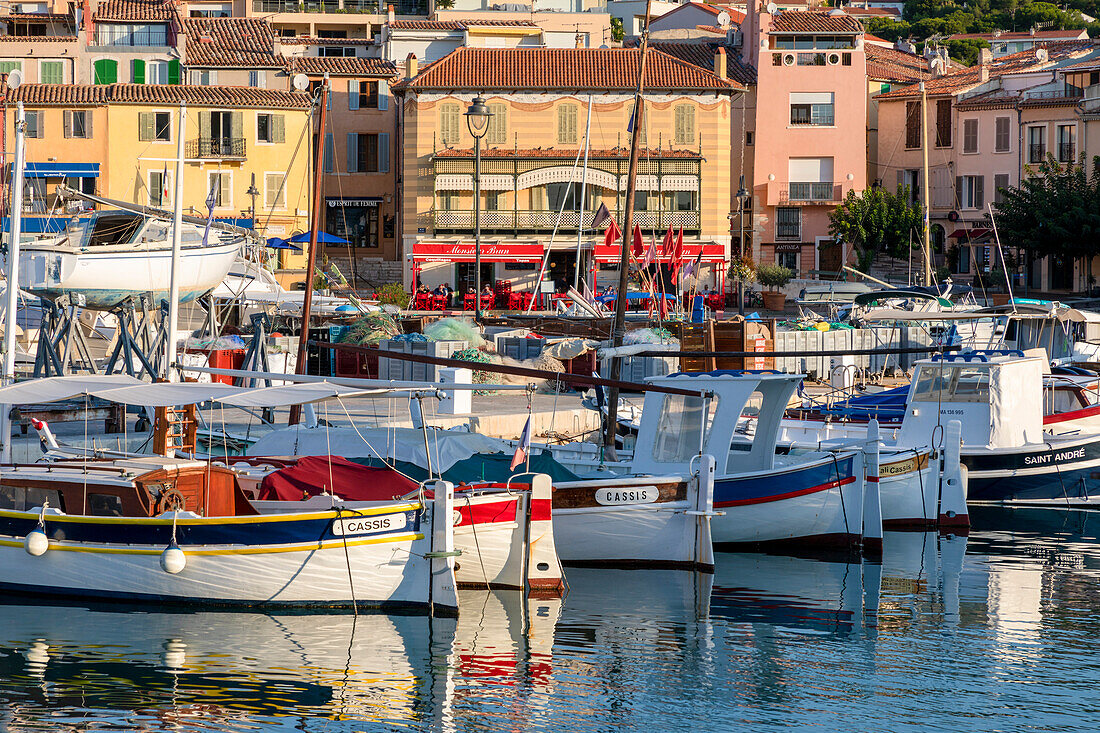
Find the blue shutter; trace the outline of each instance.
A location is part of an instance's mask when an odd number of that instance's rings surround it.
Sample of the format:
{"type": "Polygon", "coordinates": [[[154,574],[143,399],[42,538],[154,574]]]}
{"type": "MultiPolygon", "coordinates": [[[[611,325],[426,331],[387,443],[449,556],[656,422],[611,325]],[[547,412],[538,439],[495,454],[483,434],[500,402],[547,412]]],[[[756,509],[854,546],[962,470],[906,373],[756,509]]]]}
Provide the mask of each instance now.
{"type": "Polygon", "coordinates": [[[347,167],[346,172],[353,173],[357,171],[358,155],[358,133],[347,133],[347,167]]]}
{"type": "Polygon", "coordinates": [[[379,171],[384,173],[389,172],[390,148],[390,135],[386,133],[380,133],[378,136],[378,167],[379,171]]]}
{"type": "Polygon", "coordinates": [[[348,80],[348,110],[356,110],[360,109],[359,90],[359,82],[356,80],[348,80]]]}
{"type": "Polygon", "coordinates": [[[378,82],[378,110],[388,110],[389,102],[389,92],[388,83],[385,79],[378,82]]]}
{"type": "Polygon", "coordinates": [[[331,174],[334,170],[334,141],[332,133],[326,133],[324,144],[323,171],[331,174]]]}

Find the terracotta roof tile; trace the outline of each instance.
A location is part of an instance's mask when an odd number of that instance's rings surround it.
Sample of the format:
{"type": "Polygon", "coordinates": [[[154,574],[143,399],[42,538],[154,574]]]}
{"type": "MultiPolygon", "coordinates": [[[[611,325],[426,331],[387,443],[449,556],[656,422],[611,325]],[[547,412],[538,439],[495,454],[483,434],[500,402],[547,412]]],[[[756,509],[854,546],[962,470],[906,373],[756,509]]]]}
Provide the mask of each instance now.
{"type": "Polygon", "coordinates": [[[1083,34],[1087,36],[1087,32],[1083,30],[1037,30],[1033,32],[1028,31],[1014,32],[975,33],[956,34],[949,36],[947,40],[964,40],[1013,41],[1034,39],[1043,40],[1074,40],[1081,39],[1083,34]]]}
{"type": "MultiPolygon", "coordinates": [[[[709,71],[713,69],[715,51],[723,44],[715,41],[665,41],[650,41],[650,47],[654,49],[709,71]]],[[[742,59],[737,50],[727,48],[726,58],[727,62],[727,77],[735,82],[744,85],[756,84],[756,70],[742,59]]]]}
{"type": "MultiPolygon", "coordinates": [[[[588,89],[633,90],[636,84],[639,49],[570,49],[524,48],[500,49],[462,47],[452,52],[421,72],[412,80],[399,83],[395,88],[430,89],[503,89],[574,90],[588,89]]],[[[647,58],[644,86],[649,90],[732,90],[737,88],[736,83],[721,79],[708,70],[655,50],[647,58]]]]}
{"type": "Polygon", "coordinates": [[[50,13],[9,13],[5,14],[0,14],[0,22],[48,23],[66,23],[70,25],[74,25],[74,17],[68,14],[50,13]]]}
{"type": "Polygon", "coordinates": [[[375,58],[349,57],[288,57],[288,68],[291,73],[304,73],[308,75],[322,75],[327,73],[332,75],[345,76],[395,77],[398,72],[396,65],[391,62],[375,58]]]}
{"type": "Polygon", "coordinates": [[[775,33],[863,33],[863,26],[858,20],[843,12],[809,10],[805,11],[789,11],[778,13],[772,17],[770,32],[775,33]]]}
{"type": "MultiPolygon", "coordinates": [[[[504,146],[495,148],[483,148],[481,152],[482,157],[506,158],[510,157],[525,158],[563,158],[574,159],[577,153],[576,149],[552,148],[515,149],[504,146]]],[[[643,148],[639,151],[641,157],[699,159],[701,155],[696,151],[667,149],[659,150],[643,148]]],[[[596,159],[611,159],[630,158],[630,149],[626,147],[589,151],[589,157],[596,159]]],[[[474,158],[473,148],[459,149],[448,148],[435,153],[436,158],[474,158]]]]}
{"type": "Polygon", "coordinates": [[[76,42],[79,40],[78,36],[63,35],[55,36],[29,36],[7,35],[0,35],[0,42],[5,41],[15,42],[22,41],[32,41],[36,43],[43,42],[76,42]]]}
{"type": "Polygon", "coordinates": [[[397,30],[464,30],[470,27],[524,27],[539,28],[534,22],[526,20],[485,20],[472,19],[468,20],[395,20],[389,23],[389,28],[397,30]]]}
{"type": "Polygon", "coordinates": [[[169,21],[178,17],[176,2],[172,0],[107,0],[99,4],[93,15],[94,21],[169,21]]]}
{"type": "Polygon", "coordinates": [[[716,34],[725,36],[726,32],[725,30],[717,26],[701,25],[696,25],[696,29],[702,31],[716,34]]]}
{"type": "Polygon", "coordinates": [[[90,85],[55,84],[23,84],[15,90],[7,92],[9,101],[23,101],[28,104],[45,106],[64,105],[145,104],[177,104],[181,102],[200,107],[224,107],[306,109],[310,106],[312,97],[305,93],[247,87],[134,84],[90,85]]]}
{"type": "Polygon", "coordinates": [[[185,48],[185,64],[189,66],[208,67],[235,67],[280,68],[286,64],[283,58],[274,55],[274,34],[269,23],[265,20],[253,18],[187,18],[183,24],[188,39],[185,48]]]}
{"type": "Polygon", "coordinates": [[[865,44],[865,49],[867,61],[867,75],[870,79],[897,83],[902,82],[918,82],[923,79],[931,78],[928,61],[922,56],[871,44],[865,44]]]}
{"type": "Polygon", "coordinates": [[[323,38],[304,36],[294,36],[292,37],[280,37],[279,41],[281,45],[333,46],[349,46],[374,45],[374,40],[370,38],[323,38]]]}

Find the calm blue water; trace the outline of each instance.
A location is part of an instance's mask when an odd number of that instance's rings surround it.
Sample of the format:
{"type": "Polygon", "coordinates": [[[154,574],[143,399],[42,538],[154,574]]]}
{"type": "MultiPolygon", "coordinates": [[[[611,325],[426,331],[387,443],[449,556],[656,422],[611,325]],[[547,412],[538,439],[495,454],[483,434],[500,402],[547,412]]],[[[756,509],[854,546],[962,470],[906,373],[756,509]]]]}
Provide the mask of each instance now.
{"type": "Polygon", "coordinates": [[[722,731],[742,727],[754,730],[961,731],[1100,730],[1100,664],[1093,649],[1100,630],[1100,513],[995,511],[975,516],[978,526],[968,539],[889,533],[882,565],[839,563],[773,556],[720,555],[714,578],[667,571],[569,571],[570,592],[563,602],[522,601],[517,594],[464,592],[459,620],[403,616],[257,615],[230,613],[158,613],[130,608],[0,604],[0,729],[14,731],[419,731],[423,730],[722,731]]]}

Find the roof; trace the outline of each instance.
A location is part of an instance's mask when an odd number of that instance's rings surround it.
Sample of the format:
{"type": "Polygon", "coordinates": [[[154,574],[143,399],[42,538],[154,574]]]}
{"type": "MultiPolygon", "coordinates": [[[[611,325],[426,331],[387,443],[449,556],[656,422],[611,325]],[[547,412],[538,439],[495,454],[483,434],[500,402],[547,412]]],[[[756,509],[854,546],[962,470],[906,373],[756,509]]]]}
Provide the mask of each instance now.
{"type": "Polygon", "coordinates": [[[878,7],[857,7],[847,6],[842,9],[851,16],[883,16],[900,17],[901,13],[896,8],[878,7]]]}
{"type": "MultiPolygon", "coordinates": [[[[481,156],[503,158],[511,157],[520,158],[563,158],[572,159],[576,158],[577,149],[551,148],[515,149],[506,146],[502,147],[482,149],[481,156]]],[[[698,151],[666,149],[660,150],[641,148],[639,153],[641,158],[669,158],[702,159],[698,151]]],[[[631,155],[628,146],[608,149],[591,150],[587,153],[591,159],[614,159],[627,158],[631,155]]],[[[473,148],[457,149],[448,148],[437,152],[435,158],[473,158],[475,154],[473,148]]]]}
{"type": "Polygon", "coordinates": [[[871,44],[865,44],[865,49],[867,61],[867,75],[870,79],[895,83],[904,82],[912,83],[931,78],[928,60],[922,56],[871,44]]]}
{"type": "MultiPolygon", "coordinates": [[[[713,41],[650,41],[649,46],[654,49],[709,71],[713,69],[715,52],[723,44],[713,41]]],[[[727,78],[742,85],[756,84],[756,70],[744,60],[736,49],[726,48],[727,78]]]]}
{"type": "MultiPolygon", "coordinates": [[[[1043,45],[1048,51],[1048,61],[1037,60],[1034,50],[1023,51],[993,59],[987,67],[990,79],[1005,75],[1031,72],[1039,68],[1048,68],[1057,61],[1070,59],[1079,54],[1098,47],[1093,41],[1076,41],[1046,42],[1043,45]]],[[[929,96],[957,95],[982,83],[982,66],[973,66],[939,77],[926,80],[924,85],[929,96]]],[[[915,83],[877,95],[875,99],[884,100],[914,97],[920,92],[915,83]]]]}
{"type": "Polygon", "coordinates": [[[654,23],[658,19],[671,17],[673,14],[686,8],[693,8],[707,13],[712,15],[716,18],[723,12],[729,13],[731,23],[739,25],[743,22],[746,16],[745,12],[733,7],[727,5],[699,2],[696,0],[689,0],[688,2],[684,2],[678,7],[665,13],[657,18],[653,18],[654,23]]]}
{"type": "Polygon", "coordinates": [[[716,34],[721,35],[726,35],[726,31],[718,26],[700,25],[696,25],[696,29],[702,31],[716,34]]]}
{"type": "Polygon", "coordinates": [[[7,90],[7,102],[22,101],[27,104],[42,106],[133,104],[176,104],[183,102],[193,106],[300,109],[308,109],[311,104],[311,96],[303,92],[293,92],[247,87],[133,84],[87,85],[61,84],[23,84],[15,90],[7,90]]]}
{"type": "Polygon", "coordinates": [[[447,30],[452,31],[465,30],[470,27],[522,27],[539,28],[534,22],[526,20],[394,20],[388,24],[390,29],[397,30],[447,30]]]}
{"type": "Polygon", "coordinates": [[[98,5],[93,15],[94,21],[170,21],[177,16],[177,6],[173,0],[106,0],[98,5]]]}
{"type": "Polygon", "coordinates": [[[770,33],[863,33],[863,26],[859,21],[846,13],[834,9],[829,11],[808,10],[804,11],[787,11],[778,13],[772,17],[770,33]]]}
{"type": "Polygon", "coordinates": [[[374,45],[374,40],[370,38],[324,38],[305,36],[295,36],[291,37],[279,37],[280,45],[305,45],[328,46],[347,46],[370,45],[374,45]]]}
{"type": "Polygon", "coordinates": [[[63,23],[74,24],[75,20],[72,15],[60,13],[8,13],[6,14],[0,14],[0,22],[47,23],[63,23]]]}
{"type": "Polygon", "coordinates": [[[351,57],[288,57],[287,62],[288,68],[294,73],[300,72],[309,75],[319,75],[328,74],[338,76],[352,76],[395,77],[398,72],[396,65],[391,62],[375,58],[351,57]]]}
{"type": "Polygon", "coordinates": [[[184,20],[184,29],[188,37],[185,47],[185,64],[189,66],[208,67],[257,67],[280,68],[285,65],[285,59],[274,54],[274,34],[269,23],[261,18],[188,18],[184,20]]]}
{"type": "MultiPolygon", "coordinates": [[[[394,89],[410,88],[415,90],[444,89],[579,90],[583,89],[634,90],[636,86],[639,48],[580,49],[522,48],[501,49],[461,47],[420,72],[414,79],[398,83],[394,89]]],[[[736,83],[722,79],[707,69],[681,60],[655,49],[647,58],[644,85],[647,89],[733,91],[739,87],[736,83]]]]}
{"type": "Polygon", "coordinates": [[[4,41],[17,42],[21,41],[25,42],[32,41],[35,43],[44,42],[77,42],[80,37],[73,35],[39,36],[32,36],[12,35],[0,35],[0,41],[4,41]]]}
{"type": "Polygon", "coordinates": [[[989,33],[970,33],[949,35],[948,40],[984,40],[991,41],[996,40],[1000,41],[1037,40],[1055,40],[1062,39],[1069,40],[1087,38],[1087,30],[1036,30],[1015,32],[1001,31],[989,33]]]}

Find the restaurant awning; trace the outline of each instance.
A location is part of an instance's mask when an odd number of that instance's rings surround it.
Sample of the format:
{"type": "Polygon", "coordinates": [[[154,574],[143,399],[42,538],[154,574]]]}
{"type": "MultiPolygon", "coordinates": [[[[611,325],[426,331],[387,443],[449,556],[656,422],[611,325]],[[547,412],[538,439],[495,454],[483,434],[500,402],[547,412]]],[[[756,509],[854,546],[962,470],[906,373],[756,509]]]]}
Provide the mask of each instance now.
{"type": "Polygon", "coordinates": [[[988,237],[992,232],[992,228],[979,228],[964,229],[962,228],[954,230],[949,236],[952,238],[974,241],[988,237]]]}
{"type": "MultiPolygon", "coordinates": [[[[724,245],[720,243],[708,242],[691,242],[685,241],[683,244],[681,261],[686,262],[694,260],[702,253],[701,262],[722,262],[726,258],[724,245]]],[[[594,255],[597,262],[620,262],[621,244],[617,242],[608,246],[598,242],[594,248],[594,255]]],[[[664,250],[663,239],[659,237],[656,241],[657,259],[660,263],[667,263],[668,257],[664,250]]],[[[645,248],[649,246],[649,237],[644,237],[645,248]]]]}
{"type": "MultiPolygon", "coordinates": [[[[412,260],[423,262],[473,262],[475,258],[475,246],[473,241],[447,242],[418,241],[413,244],[412,260]]],[[[481,246],[481,260],[485,262],[540,262],[544,254],[543,246],[536,242],[483,242],[481,246]]]]}
{"type": "Polygon", "coordinates": [[[100,163],[70,163],[48,162],[28,162],[25,166],[24,177],[31,178],[70,177],[99,177],[100,163]]]}

